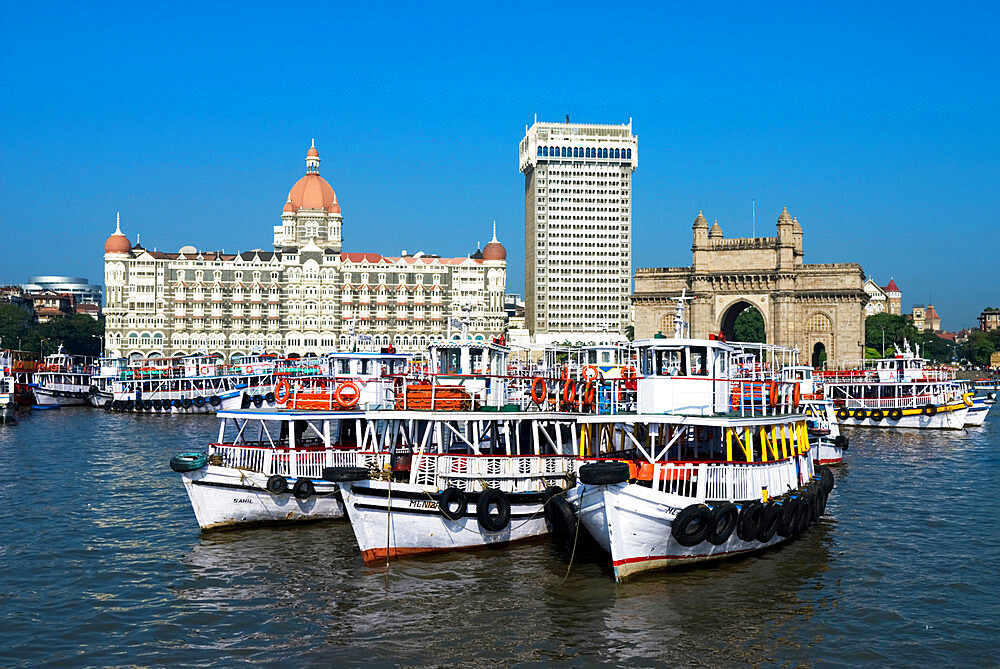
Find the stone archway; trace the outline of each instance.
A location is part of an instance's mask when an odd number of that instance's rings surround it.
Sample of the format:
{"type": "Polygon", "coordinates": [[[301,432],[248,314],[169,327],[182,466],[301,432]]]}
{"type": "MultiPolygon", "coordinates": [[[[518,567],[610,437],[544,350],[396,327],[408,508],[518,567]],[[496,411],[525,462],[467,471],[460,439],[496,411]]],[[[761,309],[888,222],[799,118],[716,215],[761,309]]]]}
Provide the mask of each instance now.
{"type": "Polygon", "coordinates": [[[828,355],[825,344],[822,342],[816,342],[812,348],[811,359],[811,364],[814,369],[819,369],[825,365],[828,355]]]}
{"type": "Polygon", "coordinates": [[[737,335],[737,321],[744,312],[751,310],[760,316],[760,319],[763,324],[762,335],[759,339],[763,343],[767,341],[767,324],[762,312],[758,306],[749,301],[741,299],[728,306],[723,312],[720,320],[719,331],[730,341],[742,341],[748,339],[743,334],[737,335]]]}

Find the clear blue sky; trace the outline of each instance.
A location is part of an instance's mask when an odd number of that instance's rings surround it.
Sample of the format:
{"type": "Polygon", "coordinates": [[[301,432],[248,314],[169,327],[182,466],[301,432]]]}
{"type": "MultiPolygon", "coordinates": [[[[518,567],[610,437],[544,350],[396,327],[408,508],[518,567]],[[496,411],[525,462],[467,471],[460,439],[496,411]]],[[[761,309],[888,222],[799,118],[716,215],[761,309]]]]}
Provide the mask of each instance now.
{"type": "Polygon", "coordinates": [[[70,274],[101,281],[103,244],[120,209],[125,233],[161,250],[268,248],[288,190],[304,170],[304,153],[315,136],[324,175],[335,188],[344,213],[345,249],[398,254],[401,248],[461,256],[488,239],[493,218],[508,250],[510,292],[523,290],[524,203],[516,146],[534,113],[546,120],[625,123],[632,116],[639,139],[639,169],[634,177],[634,267],[690,264],[690,225],[700,208],[730,236],[751,234],[751,199],[757,200],[757,234],[771,234],[783,204],[804,225],[806,262],[858,262],[883,285],[893,276],[904,292],[904,307],[933,300],[948,329],[973,324],[982,306],[1000,305],[997,282],[1000,217],[1000,59],[997,55],[998,12],[996,3],[790,4],[760,9],[740,2],[692,8],[691,3],[514,5],[484,12],[475,4],[310,3],[152,6],[148,3],[6,4],[0,32],[0,282],[22,282],[31,274],[70,274]]]}

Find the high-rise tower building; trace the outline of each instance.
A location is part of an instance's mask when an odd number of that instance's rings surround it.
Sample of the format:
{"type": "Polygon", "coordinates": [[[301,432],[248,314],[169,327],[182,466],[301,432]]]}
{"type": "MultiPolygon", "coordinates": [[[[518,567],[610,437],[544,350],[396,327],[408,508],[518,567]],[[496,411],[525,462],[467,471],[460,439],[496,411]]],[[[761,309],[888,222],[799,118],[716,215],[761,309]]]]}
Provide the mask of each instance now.
{"type": "Polygon", "coordinates": [[[623,333],[629,322],[631,274],[632,174],[637,166],[637,136],[632,134],[632,123],[616,125],[570,123],[568,117],[566,123],[533,122],[519,144],[520,170],[525,176],[525,262],[526,326],[537,341],[559,341],[574,333],[623,333]]]}

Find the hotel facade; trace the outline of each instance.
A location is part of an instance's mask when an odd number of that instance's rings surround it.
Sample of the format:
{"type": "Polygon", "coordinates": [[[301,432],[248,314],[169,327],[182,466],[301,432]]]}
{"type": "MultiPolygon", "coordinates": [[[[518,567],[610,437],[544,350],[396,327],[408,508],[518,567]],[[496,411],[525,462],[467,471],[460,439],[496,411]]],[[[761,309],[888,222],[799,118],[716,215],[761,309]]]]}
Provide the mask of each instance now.
{"type": "Polygon", "coordinates": [[[466,257],[448,258],[420,253],[386,256],[371,252],[342,252],[342,212],[334,190],[319,174],[320,155],[313,145],[306,155],[306,174],[289,190],[278,225],[273,227],[273,250],[251,250],[235,254],[184,246],[175,253],[151,251],[129,241],[118,225],[105,244],[106,348],[110,355],[133,358],[184,355],[202,351],[228,360],[257,351],[302,357],[349,349],[357,343],[370,349],[393,346],[400,352],[422,352],[430,341],[459,337],[453,318],[467,321],[471,338],[484,340],[505,333],[506,250],[495,237],[481,249],[466,257]]]}
{"type": "Polygon", "coordinates": [[[632,207],[632,175],[638,165],[637,138],[632,132],[632,124],[613,125],[568,123],[535,122],[527,128],[519,146],[520,171],[525,175],[525,325],[536,343],[589,339],[586,335],[596,333],[622,335],[630,322],[632,207]]]}

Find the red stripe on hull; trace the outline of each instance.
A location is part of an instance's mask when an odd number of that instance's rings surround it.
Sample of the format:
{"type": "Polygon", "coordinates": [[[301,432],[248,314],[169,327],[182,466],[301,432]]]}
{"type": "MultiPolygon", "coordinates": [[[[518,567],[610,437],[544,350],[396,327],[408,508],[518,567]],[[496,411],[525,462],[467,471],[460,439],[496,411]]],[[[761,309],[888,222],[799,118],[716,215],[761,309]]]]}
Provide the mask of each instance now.
{"type": "Polygon", "coordinates": [[[839,464],[844,460],[841,458],[836,458],[834,459],[823,459],[813,460],[814,464],[818,465],[831,464],[839,464]]]}
{"type": "Polygon", "coordinates": [[[714,553],[695,555],[672,555],[642,556],[613,561],[613,566],[617,567],[628,564],[659,560],[674,560],[678,561],[693,560],[700,560],[721,558],[753,551],[772,545],[771,543],[758,546],[734,551],[728,551],[724,553],[714,553]]]}

